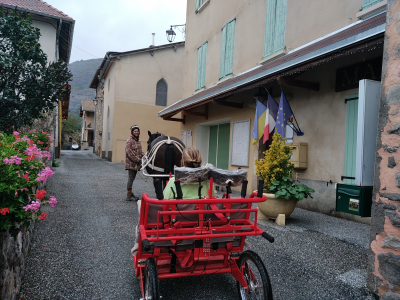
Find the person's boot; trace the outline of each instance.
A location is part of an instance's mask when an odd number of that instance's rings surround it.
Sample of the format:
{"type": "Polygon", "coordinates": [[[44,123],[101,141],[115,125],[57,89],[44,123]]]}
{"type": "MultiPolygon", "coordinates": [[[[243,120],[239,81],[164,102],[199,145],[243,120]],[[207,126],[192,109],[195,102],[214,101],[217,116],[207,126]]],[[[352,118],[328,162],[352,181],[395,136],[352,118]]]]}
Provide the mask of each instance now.
{"type": "Polygon", "coordinates": [[[127,192],[126,202],[127,201],[132,201],[134,200],[134,196],[132,192],[132,189],[128,189],[127,192]]]}
{"type": "Polygon", "coordinates": [[[132,200],[137,201],[140,199],[140,198],[136,196],[132,193],[131,196],[132,194],[132,200]]]}
{"type": "Polygon", "coordinates": [[[134,195],[132,194],[127,194],[126,201],[133,201],[134,199],[134,195]]]}

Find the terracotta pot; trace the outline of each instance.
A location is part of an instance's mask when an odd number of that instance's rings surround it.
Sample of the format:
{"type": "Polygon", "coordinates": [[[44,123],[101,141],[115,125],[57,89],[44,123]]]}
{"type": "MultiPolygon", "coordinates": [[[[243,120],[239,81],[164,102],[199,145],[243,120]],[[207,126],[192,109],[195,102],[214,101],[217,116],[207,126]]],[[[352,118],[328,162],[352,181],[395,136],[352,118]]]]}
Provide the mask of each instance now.
{"type": "Polygon", "coordinates": [[[295,208],[297,204],[297,199],[291,199],[287,200],[281,197],[276,198],[274,194],[265,193],[263,194],[267,197],[267,201],[257,203],[258,208],[261,213],[267,218],[272,219],[276,219],[279,214],[285,214],[285,219],[288,219],[295,208]]]}

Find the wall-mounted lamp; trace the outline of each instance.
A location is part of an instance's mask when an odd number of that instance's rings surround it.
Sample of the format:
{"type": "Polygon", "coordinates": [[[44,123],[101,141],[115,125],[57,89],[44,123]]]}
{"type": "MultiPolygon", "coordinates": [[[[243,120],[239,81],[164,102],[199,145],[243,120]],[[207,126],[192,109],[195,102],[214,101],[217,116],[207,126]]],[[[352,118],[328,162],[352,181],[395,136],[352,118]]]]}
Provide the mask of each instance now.
{"type": "Polygon", "coordinates": [[[182,24],[184,25],[171,25],[169,30],[166,31],[167,40],[170,42],[173,42],[175,38],[176,34],[174,30],[172,29],[174,28],[178,29],[183,35],[185,35],[186,27],[185,29],[186,24],[182,24]],[[178,27],[182,27],[182,31],[180,28],[178,27]]]}
{"type": "Polygon", "coordinates": [[[257,103],[257,100],[263,103],[264,101],[267,97],[267,96],[263,88],[260,87],[258,92],[255,95],[254,93],[254,97],[257,103]]]}
{"type": "Polygon", "coordinates": [[[97,98],[91,100],[94,102],[95,108],[97,106],[98,100],[97,98]]]}

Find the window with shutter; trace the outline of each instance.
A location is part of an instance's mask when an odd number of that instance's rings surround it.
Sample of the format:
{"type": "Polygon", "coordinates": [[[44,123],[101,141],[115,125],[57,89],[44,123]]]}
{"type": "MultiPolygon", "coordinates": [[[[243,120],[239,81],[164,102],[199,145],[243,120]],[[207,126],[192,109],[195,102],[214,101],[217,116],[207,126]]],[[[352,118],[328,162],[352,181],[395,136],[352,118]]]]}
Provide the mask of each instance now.
{"type": "Polygon", "coordinates": [[[199,8],[201,8],[204,3],[205,5],[205,2],[209,1],[207,0],[194,0],[196,1],[195,4],[195,12],[196,14],[199,10],[199,8]]]}
{"type": "Polygon", "coordinates": [[[157,83],[156,88],[156,105],[159,106],[167,106],[167,95],[168,89],[166,81],[164,79],[160,79],[157,83]]]}
{"type": "Polygon", "coordinates": [[[264,58],[269,56],[285,48],[286,19],[287,13],[287,0],[267,0],[266,22],[265,37],[264,54],[264,58]]]}
{"type": "Polygon", "coordinates": [[[206,65],[207,46],[207,42],[206,42],[198,48],[198,61],[197,78],[196,91],[205,87],[206,65]]]}
{"type": "MultiPolygon", "coordinates": [[[[344,176],[349,177],[355,177],[356,169],[356,159],[357,137],[357,132],[358,110],[358,94],[351,94],[345,98],[350,100],[346,102],[347,109],[346,126],[345,154],[345,165],[344,176]]],[[[355,179],[344,179],[344,184],[355,184],[355,179]]]]}
{"type": "Polygon", "coordinates": [[[227,23],[226,23],[222,30],[222,39],[221,56],[220,75],[220,79],[221,79],[232,74],[233,60],[234,41],[235,27],[235,19],[234,19],[227,23]]]}
{"type": "Polygon", "coordinates": [[[363,4],[362,5],[361,10],[363,10],[378,3],[382,1],[383,0],[363,0],[363,4]]]}

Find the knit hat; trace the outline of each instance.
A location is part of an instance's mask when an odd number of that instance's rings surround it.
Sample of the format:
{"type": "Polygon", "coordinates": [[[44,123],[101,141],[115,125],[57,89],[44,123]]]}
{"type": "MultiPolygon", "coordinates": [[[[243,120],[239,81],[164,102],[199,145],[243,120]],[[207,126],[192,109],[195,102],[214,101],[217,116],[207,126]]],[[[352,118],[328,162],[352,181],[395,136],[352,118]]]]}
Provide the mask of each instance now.
{"type": "Polygon", "coordinates": [[[136,129],[138,129],[140,133],[140,129],[137,125],[133,125],[132,127],[131,125],[130,131],[131,129],[131,133],[136,129]]]}

